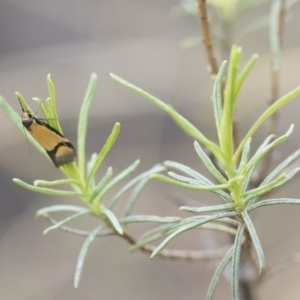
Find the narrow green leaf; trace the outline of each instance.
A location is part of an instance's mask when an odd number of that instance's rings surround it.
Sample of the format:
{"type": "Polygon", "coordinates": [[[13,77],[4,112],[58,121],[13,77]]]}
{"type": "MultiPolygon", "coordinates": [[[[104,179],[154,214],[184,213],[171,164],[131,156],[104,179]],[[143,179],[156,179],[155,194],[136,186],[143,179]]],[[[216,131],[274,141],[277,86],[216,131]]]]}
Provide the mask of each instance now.
{"type": "Polygon", "coordinates": [[[36,97],[33,97],[35,98],[31,98],[36,102],[37,102],[39,111],[40,111],[45,119],[49,119],[49,117],[47,113],[47,111],[41,100],[42,99],[40,99],[36,97]]]}
{"type": "Polygon", "coordinates": [[[213,185],[213,183],[207,178],[201,174],[187,166],[176,162],[170,161],[165,161],[164,164],[166,167],[171,168],[172,168],[192,177],[203,184],[204,185],[213,185]]]}
{"type": "Polygon", "coordinates": [[[199,157],[208,170],[220,183],[225,184],[228,182],[218,170],[215,166],[211,160],[206,154],[203,150],[199,143],[196,140],[194,143],[194,147],[199,157]]]}
{"type": "Polygon", "coordinates": [[[177,174],[173,172],[168,172],[168,175],[173,178],[181,182],[188,183],[194,185],[211,186],[213,185],[210,185],[205,182],[196,180],[196,179],[191,178],[177,174]]]}
{"type": "Polygon", "coordinates": [[[184,232],[192,229],[201,225],[202,220],[197,220],[199,221],[195,221],[190,224],[183,226],[182,227],[171,234],[161,243],[159,245],[152,253],[150,257],[150,259],[153,259],[170,241],[180,234],[184,232]]]}
{"type": "Polygon", "coordinates": [[[81,107],[80,112],[78,124],[78,138],[77,142],[78,164],[79,170],[81,174],[85,174],[85,147],[86,137],[88,122],[88,115],[92,101],[93,101],[96,88],[97,78],[97,76],[94,72],[91,76],[87,90],[81,107]]]}
{"type": "Polygon", "coordinates": [[[213,206],[197,207],[193,207],[183,206],[179,208],[181,210],[198,213],[206,212],[210,212],[227,211],[231,211],[235,208],[235,204],[233,203],[227,203],[229,204],[217,205],[213,206]]]}
{"type": "Polygon", "coordinates": [[[227,189],[229,185],[230,184],[225,184],[210,186],[193,185],[191,184],[183,183],[177,180],[169,178],[169,177],[163,175],[157,174],[156,175],[152,175],[151,178],[167,183],[177,186],[190,189],[193,190],[216,191],[215,190],[227,189]]]}
{"type": "MultiPolygon", "coordinates": [[[[200,220],[198,216],[196,217],[188,218],[180,221],[179,223],[171,224],[166,224],[159,226],[156,227],[142,234],[139,239],[138,244],[143,243],[143,246],[163,237],[167,235],[184,225],[188,225],[197,220],[200,220]],[[154,240],[148,241],[154,237],[154,240]],[[146,242],[145,239],[149,239],[146,242]]],[[[222,225],[211,222],[201,225],[201,228],[216,230],[217,230],[230,233],[235,235],[236,230],[233,230],[226,225],[222,225]]],[[[202,219],[207,217],[203,216],[202,219]]],[[[225,218],[221,220],[225,220],[227,218],[225,218]]]]}
{"type": "Polygon", "coordinates": [[[51,103],[55,103],[56,100],[55,87],[51,78],[51,74],[48,74],[47,77],[48,90],[50,99],[51,101],[51,103]]]}
{"type": "Polygon", "coordinates": [[[225,69],[227,61],[223,61],[223,62],[220,67],[214,83],[213,90],[213,98],[212,96],[213,102],[214,114],[218,135],[220,139],[220,130],[222,115],[222,107],[223,87],[223,81],[225,69]]]}
{"type": "Polygon", "coordinates": [[[51,79],[50,73],[49,75],[48,73],[47,80],[48,88],[50,100],[49,103],[51,104],[50,107],[52,109],[48,110],[49,119],[47,120],[47,124],[49,121],[49,124],[60,132],[62,133],[62,130],[58,120],[58,116],[56,106],[56,102],[55,87],[51,79]]]}
{"type": "Polygon", "coordinates": [[[234,98],[235,84],[238,69],[241,56],[241,49],[234,44],[231,49],[230,60],[228,68],[227,80],[224,95],[223,112],[221,124],[220,141],[220,147],[224,156],[226,160],[232,157],[233,151],[233,115],[235,104],[234,98]]]}
{"type": "MultiPolygon", "coordinates": [[[[254,165],[251,169],[247,170],[247,173],[243,183],[242,190],[243,193],[246,192],[246,191],[248,187],[250,181],[251,183],[251,178],[254,171],[256,167],[256,165],[254,165]]],[[[262,151],[269,143],[273,138],[274,140],[275,135],[269,135],[259,147],[255,153],[255,155],[256,155],[262,151]]]]}
{"type": "Polygon", "coordinates": [[[296,151],[288,157],[282,162],[266,177],[261,184],[262,185],[267,183],[271,181],[280,173],[285,170],[286,167],[294,161],[300,156],[300,150],[298,150],[296,151]]]}
{"type": "Polygon", "coordinates": [[[133,252],[135,252],[139,250],[145,246],[150,244],[168,235],[170,233],[168,232],[160,232],[160,231],[148,236],[144,238],[139,239],[137,243],[130,247],[130,251],[133,252]]]}
{"type": "MultiPolygon", "coordinates": [[[[211,216],[209,215],[196,215],[198,216],[193,216],[183,219],[182,219],[180,223],[177,223],[176,227],[172,227],[174,228],[172,229],[177,228],[175,229],[179,228],[184,225],[190,224],[195,221],[207,219],[206,218],[211,216]]],[[[168,228],[167,230],[169,230],[168,228]]]]}
{"type": "Polygon", "coordinates": [[[137,160],[135,162],[120,173],[115,177],[108,183],[102,188],[97,197],[99,200],[97,201],[101,202],[104,196],[117,184],[126,177],[128,176],[135,171],[141,161],[137,160]]]}
{"type": "Polygon", "coordinates": [[[209,230],[220,231],[220,232],[229,234],[233,236],[237,235],[236,234],[236,230],[233,228],[226,225],[219,224],[217,223],[211,222],[209,223],[208,223],[201,225],[201,229],[205,229],[209,230]]]}
{"type": "Polygon", "coordinates": [[[146,245],[150,244],[159,239],[166,236],[171,232],[177,228],[178,228],[178,224],[176,223],[170,223],[159,226],[158,226],[142,234],[137,243],[133,245],[130,249],[131,252],[134,252],[140,249],[146,245]]]}
{"type": "MultiPolygon", "coordinates": [[[[174,231],[181,226],[182,226],[183,222],[179,222],[181,223],[166,224],[156,227],[148,231],[142,235],[136,244],[132,246],[130,250],[133,252],[138,250],[143,247],[143,246],[148,245],[166,236],[174,231]]],[[[212,222],[201,225],[201,229],[214,230],[224,232],[235,236],[236,232],[236,230],[232,228],[225,225],[216,224],[212,222]]],[[[191,220],[186,224],[191,224],[195,220],[191,220]]]]}
{"type": "Polygon", "coordinates": [[[232,297],[232,300],[240,300],[239,295],[239,274],[240,256],[243,239],[245,225],[241,224],[238,228],[233,247],[232,260],[231,285],[232,297]]]}
{"type": "Polygon", "coordinates": [[[38,187],[28,184],[21,180],[16,178],[14,178],[13,181],[17,184],[28,190],[40,193],[52,195],[61,196],[79,196],[80,198],[81,194],[80,193],[72,191],[68,191],[53,189],[38,187]]]}
{"type": "Polygon", "coordinates": [[[237,220],[230,218],[222,218],[224,219],[216,220],[216,222],[220,222],[229,224],[235,227],[238,227],[240,224],[241,223],[237,220]]]}
{"type": "Polygon", "coordinates": [[[290,92],[279,99],[266,109],[253,125],[247,133],[241,142],[239,146],[234,155],[234,161],[236,162],[238,159],[247,140],[254,135],[254,134],[261,126],[265,121],[284,105],[293,99],[300,94],[300,86],[290,92]]]}
{"type": "Polygon", "coordinates": [[[248,211],[242,211],[241,213],[246,226],[249,233],[255,250],[258,258],[259,268],[259,273],[260,273],[264,270],[265,266],[265,262],[264,253],[259,239],[254,226],[247,212],[248,211]]]}
{"type": "Polygon", "coordinates": [[[141,235],[140,239],[148,238],[150,235],[159,233],[165,235],[167,235],[178,229],[183,226],[190,224],[201,219],[204,219],[208,216],[193,216],[181,220],[179,223],[168,224],[162,225],[152,229],[141,235]]]}
{"type": "Polygon", "coordinates": [[[108,218],[111,223],[112,226],[118,234],[123,235],[123,230],[118,220],[114,214],[113,213],[113,212],[105,208],[103,210],[103,214],[108,218]]]}
{"type": "Polygon", "coordinates": [[[259,186],[259,187],[248,191],[243,194],[244,202],[246,203],[250,200],[266,193],[270,191],[276,187],[280,185],[285,181],[286,175],[287,174],[283,174],[277,178],[269,183],[264,185],[259,186]]]}
{"type": "Polygon", "coordinates": [[[220,159],[222,155],[218,146],[205,137],[199,130],[186,119],[182,116],[173,108],[169,105],[166,104],[162,101],[141,89],[125,80],[120,77],[115,75],[111,73],[112,79],[127,88],[135,92],[143,97],[147,99],[164,111],[169,114],[177,125],[185,132],[190,136],[200,142],[204,144],[214,155],[216,157],[220,159]]]}
{"type": "Polygon", "coordinates": [[[112,167],[109,167],[106,172],[105,174],[99,182],[98,184],[93,191],[92,195],[89,201],[90,202],[91,202],[97,197],[104,187],[111,179],[113,175],[113,172],[112,167]]]}
{"type": "Polygon", "coordinates": [[[91,179],[94,175],[100,166],[102,162],[114,144],[118,136],[120,129],[120,124],[118,123],[116,123],[113,128],[112,131],[105,144],[98,155],[93,164],[87,178],[87,183],[88,185],[91,179]]]}
{"type": "Polygon", "coordinates": [[[85,212],[89,212],[90,210],[86,208],[78,206],[70,205],[51,205],[53,206],[46,207],[41,209],[36,212],[36,215],[37,217],[54,212],[60,212],[64,211],[73,212],[81,212],[81,213],[85,212]]]}
{"type": "Polygon", "coordinates": [[[293,131],[294,125],[291,125],[287,132],[283,135],[280,137],[276,139],[271,143],[262,149],[258,152],[252,157],[247,165],[247,169],[249,170],[258,163],[261,158],[265,155],[272,149],[279,144],[283,142],[289,138],[293,131]]]}
{"type": "Polygon", "coordinates": [[[217,285],[223,272],[230,261],[232,257],[233,253],[234,246],[232,246],[228,251],[223,258],[221,262],[217,268],[214,274],[209,286],[206,297],[206,300],[213,300],[213,298],[215,291],[217,285]]]}
{"type": "MultiPolygon", "coordinates": [[[[49,96],[45,101],[45,104],[48,118],[50,119],[51,118],[52,120],[52,116],[51,111],[52,113],[51,100],[49,96]]],[[[52,125],[54,124],[51,124],[49,121],[49,125],[52,125]]]]}
{"type": "Polygon", "coordinates": [[[258,56],[257,54],[253,54],[251,58],[247,63],[241,72],[238,76],[235,83],[234,94],[234,102],[236,102],[237,98],[241,88],[244,83],[245,80],[248,76],[255,64],[258,58],[258,56]]]}
{"type": "Polygon", "coordinates": [[[243,150],[241,159],[239,167],[239,175],[240,173],[241,175],[242,169],[243,164],[247,164],[249,159],[250,151],[250,147],[252,139],[250,138],[249,138],[245,145],[243,150]]]}
{"type": "Polygon", "coordinates": [[[77,165],[75,162],[70,162],[65,164],[63,164],[59,169],[67,176],[65,177],[71,178],[74,180],[74,184],[76,182],[80,184],[78,184],[82,189],[83,183],[83,178],[82,178],[77,165]]]}
{"type": "Polygon", "coordinates": [[[31,115],[35,115],[35,111],[30,108],[30,107],[24,98],[21,94],[22,93],[16,92],[15,94],[20,102],[22,107],[23,107],[25,111],[28,111],[31,115]]]}
{"type": "Polygon", "coordinates": [[[260,153],[270,142],[276,138],[276,135],[274,134],[270,134],[272,135],[267,136],[263,142],[258,148],[255,153],[256,154],[260,153]]]}
{"type": "Polygon", "coordinates": [[[137,223],[149,222],[160,223],[176,223],[181,221],[182,219],[179,217],[161,217],[157,216],[141,215],[133,215],[135,216],[130,216],[124,217],[119,220],[120,224],[137,223]]]}
{"type": "MultiPolygon", "coordinates": [[[[179,163],[171,161],[165,161],[164,164],[166,167],[173,168],[196,179],[200,182],[201,182],[201,185],[207,185],[214,186],[214,182],[213,184],[211,181],[201,174],[197,172],[189,167],[179,163]]],[[[217,191],[213,191],[213,193],[217,194],[221,199],[228,203],[228,202],[232,202],[231,196],[226,193],[226,192],[219,190],[215,190],[217,191]]]]}
{"type": "Polygon", "coordinates": [[[221,213],[213,216],[203,217],[198,220],[187,225],[183,226],[171,234],[161,243],[159,245],[153,252],[150,257],[150,259],[153,259],[169,242],[180,234],[184,232],[192,229],[202,225],[211,221],[230,216],[233,216],[237,214],[234,212],[227,212],[225,213],[221,213]]]}
{"type": "Polygon", "coordinates": [[[90,211],[81,211],[66,218],[49,227],[43,231],[43,234],[46,234],[54,230],[58,229],[62,226],[82,217],[90,213],[90,211]]]}
{"type": "MultiPolygon", "coordinates": [[[[98,156],[97,153],[93,153],[91,156],[90,160],[87,163],[86,170],[87,174],[89,174],[92,168],[95,163],[97,156],[98,156]]],[[[86,180],[86,186],[91,188],[93,190],[95,189],[96,183],[94,175],[90,180],[86,180]]]]}
{"type": "Polygon", "coordinates": [[[72,179],[63,179],[61,180],[50,181],[40,180],[35,180],[33,184],[35,185],[33,186],[50,186],[63,185],[67,184],[78,183],[78,182],[72,179]]]}
{"type": "Polygon", "coordinates": [[[165,167],[159,164],[157,164],[149,170],[141,174],[134,178],[121,188],[115,195],[111,200],[108,206],[106,206],[110,209],[112,209],[120,199],[123,194],[136,184],[142,179],[146,177],[150,177],[148,176],[152,174],[158,173],[165,170],[165,167]]]}
{"type": "Polygon", "coordinates": [[[255,209],[266,206],[275,205],[285,204],[298,205],[300,204],[300,199],[286,198],[276,198],[278,199],[273,199],[263,200],[256,203],[248,207],[247,210],[249,212],[253,211],[255,209]]]}
{"type": "Polygon", "coordinates": [[[149,178],[145,178],[140,180],[133,190],[128,200],[124,210],[123,216],[125,217],[129,216],[132,212],[136,202],[142,191],[148,182],[149,180],[149,178]]]}
{"type": "Polygon", "coordinates": [[[90,173],[92,168],[94,165],[98,155],[97,153],[93,153],[91,156],[91,157],[87,164],[87,174],[89,174],[90,173]]]}
{"type": "Polygon", "coordinates": [[[83,267],[87,252],[91,244],[99,233],[100,233],[101,229],[101,227],[98,227],[92,231],[87,238],[83,244],[81,249],[79,255],[77,262],[75,274],[74,279],[74,287],[77,288],[78,288],[81,277],[83,267]]]}
{"type": "MultiPolygon", "coordinates": [[[[266,192],[263,191],[263,187],[268,187],[269,183],[270,185],[270,187],[269,189],[265,189],[267,193],[268,192],[271,191],[271,190],[280,186],[284,184],[294,178],[294,176],[298,174],[300,170],[300,168],[296,168],[287,175],[283,174],[284,175],[285,175],[283,180],[279,180],[276,182],[277,180],[271,181],[271,182],[262,186],[262,192],[257,195],[258,196],[260,196],[266,192]],[[273,181],[275,184],[272,185],[273,181]]],[[[257,199],[258,198],[254,198],[249,201],[249,205],[253,204],[257,199]]],[[[250,199],[251,198],[250,195],[249,195],[250,199]]]]}
{"type": "Polygon", "coordinates": [[[153,228],[141,234],[141,235],[138,242],[144,239],[144,238],[148,238],[154,235],[161,234],[159,233],[164,233],[170,229],[173,228],[178,228],[178,224],[164,224],[153,228]]]}

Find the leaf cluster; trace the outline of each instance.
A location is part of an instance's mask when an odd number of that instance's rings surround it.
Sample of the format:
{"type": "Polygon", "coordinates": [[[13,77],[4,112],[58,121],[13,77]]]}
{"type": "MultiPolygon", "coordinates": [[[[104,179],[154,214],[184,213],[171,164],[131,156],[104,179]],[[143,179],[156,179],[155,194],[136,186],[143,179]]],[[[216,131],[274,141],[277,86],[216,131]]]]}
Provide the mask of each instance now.
{"type": "Polygon", "coordinates": [[[246,239],[249,236],[257,256],[258,266],[258,272],[261,273],[265,267],[265,261],[263,249],[250,215],[251,211],[265,206],[283,204],[300,204],[300,199],[281,198],[264,200],[259,198],[290,180],[300,171],[299,167],[286,174],[285,168],[298,158],[300,154],[299,149],[281,163],[256,187],[251,186],[251,179],[258,165],[267,154],[276,146],[287,140],[293,131],[293,124],[281,137],[268,136],[252,156],[250,152],[252,137],[262,124],[283,106],[300,94],[300,86],[280,98],[264,111],[248,131],[236,149],[234,148],[233,127],[233,119],[238,97],[243,84],[257,60],[258,56],[254,54],[240,72],[241,48],[234,45],[232,48],[226,77],[226,60],[221,66],[214,82],[212,98],[213,102],[215,123],[219,141],[216,143],[206,138],[204,134],[174,109],[157,98],[119,77],[111,73],[112,78],[120,84],[141,95],[166,112],[180,128],[195,140],[194,147],[199,158],[213,178],[213,181],[197,171],[189,167],[176,162],[167,161],[163,164],[169,169],[168,176],[161,174],[157,174],[150,176],[160,181],[187,189],[212,192],[218,196],[223,204],[211,206],[205,206],[195,207],[183,206],[179,209],[198,214],[196,216],[188,217],[177,223],[169,225],[164,225],[142,235],[138,243],[134,246],[134,250],[146,244],[164,238],[164,239],[150,256],[154,258],[173,239],[184,232],[210,224],[209,229],[222,231],[234,235],[234,243],[225,256],[216,271],[210,285],[207,295],[207,299],[212,299],[217,283],[227,264],[231,261],[232,265],[231,279],[233,299],[239,300],[238,286],[240,254],[246,239]],[[212,154],[208,155],[203,146],[212,154]]]}
{"type": "MultiPolygon", "coordinates": [[[[72,222],[88,215],[99,218],[100,224],[96,228],[89,233],[87,238],[82,247],[78,259],[74,282],[75,287],[78,286],[83,265],[84,260],[88,249],[95,237],[107,234],[116,234],[122,236],[129,223],[147,222],[172,223],[180,218],[159,218],[151,216],[132,215],[133,208],[142,190],[148,182],[151,174],[158,173],[166,168],[159,163],[149,170],[137,176],[125,184],[112,196],[107,195],[126,178],[130,176],[139,166],[140,161],[136,160],[124,170],[118,174],[114,176],[112,167],[109,167],[101,179],[97,180],[95,176],[101,166],[101,164],[113,146],[118,136],[120,129],[120,124],[116,122],[106,142],[100,151],[91,155],[91,158],[86,162],[85,144],[88,124],[88,114],[94,97],[97,80],[96,74],[92,74],[80,111],[78,126],[77,148],[78,162],[73,162],[62,165],[59,169],[65,175],[65,179],[51,181],[35,180],[33,184],[29,184],[18,178],[14,178],[13,181],[22,187],[34,192],[56,196],[78,197],[85,203],[85,207],[70,205],[54,205],[41,209],[37,212],[37,216],[47,216],[54,213],[66,212],[70,213],[70,215],[44,230],[45,234],[61,228],[72,222]],[[114,207],[120,200],[124,194],[131,190],[125,206],[122,216],[118,218],[113,211],[114,207]],[[70,189],[60,189],[59,186],[68,186],[70,189]]],[[[62,131],[57,114],[55,88],[49,74],[47,78],[49,96],[46,100],[44,105],[40,99],[34,98],[46,122],[52,127],[61,133],[62,131]]],[[[0,98],[0,107],[18,128],[24,134],[24,129],[19,115],[13,109],[3,98],[0,98]]],[[[20,93],[16,93],[17,96],[25,110],[34,115],[33,111],[20,93]]],[[[48,159],[48,156],[43,148],[28,134],[28,138],[39,151],[48,159]]]]}

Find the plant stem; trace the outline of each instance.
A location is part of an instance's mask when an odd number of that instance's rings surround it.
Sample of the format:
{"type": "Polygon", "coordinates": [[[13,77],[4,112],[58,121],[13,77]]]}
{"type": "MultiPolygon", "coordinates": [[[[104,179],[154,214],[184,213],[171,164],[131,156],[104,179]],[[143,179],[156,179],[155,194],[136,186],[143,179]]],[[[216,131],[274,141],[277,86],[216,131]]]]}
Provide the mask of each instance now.
{"type": "Polygon", "coordinates": [[[209,63],[210,69],[210,73],[212,77],[215,77],[218,72],[218,67],[216,59],[214,53],[214,51],[211,40],[210,28],[207,16],[206,1],[207,0],[198,0],[198,8],[200,19],[201,29],[203,37],[202,36],[203,43],[205,47],[206,55],[209,63]]]}
{"type": "MultiPolygon", "coordinates": [[[[215,249],[211,250],[190,250],[164,249],[158,254],[159,257],[167,259],[179,260],[187,260],[191,261],[198,260],[207,261],[213,259],[221,259],[228,250],[229,246],[225,246],[215,249]]],[[[108,236],[117,235],[127,241],[129,244],[134,245],[136,244],[136,239],[127,232],[124,231],[123,235],[120,235],[112,229],[108,229],[107,231],[99,233],[96,237],[101,237],[108,236]]],[[[89,231],[80,230],[69,227],[64,225],[59,228],[59,229],[76,235],[81,236],[87,237],[90,233],[89,231]]],[[[146,245],[141,248],[140,251],[147,254],[151,254],[155,250],[156,246],[146,245]]],[[[44,214],[43,217],[45,217],[50,223],[54,225],[59,222],[53,218],[48,214],[44,214]]]]}

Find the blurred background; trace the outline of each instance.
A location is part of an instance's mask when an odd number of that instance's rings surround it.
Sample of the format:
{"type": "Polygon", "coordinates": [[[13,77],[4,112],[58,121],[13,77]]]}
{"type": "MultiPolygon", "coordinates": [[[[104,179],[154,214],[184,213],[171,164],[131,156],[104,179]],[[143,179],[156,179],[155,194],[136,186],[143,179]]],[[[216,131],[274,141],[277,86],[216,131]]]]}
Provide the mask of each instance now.
{"type": "MultiPolygon", "coordinates": [[[[116,84],[108,75],[111,71],[172,105],[210,138],[216,137],[210,98],[212,86],[202,45],[187,49],[181,47],[180,42],[189,35],[200,35],[197,19],[190,17],[174,17],[171,12],[176,0],[58,0],[31,1],[1,0],[0,8],[0,94],[18,111],[22,113],[14,93],[18,90],[34,108],[32,97],[47,98],[46,76],[50,73],[56,87],[58,112],[65,135],[75,143],[79,110],[91,73],[98,73],[96,97],[90,113],[87,147],[88,156],[100,150],[115,123],[121,122],[121,130],[118,140],[103,165],[103,173],[111,164],[116,174],[137,159],[142,159],[138,174],[167,159],[181,162],[201,171],[202,167],[193,148],[193,141],[178,129],[167,115],[146,100],[116,84]]],[[[89,251],[79,289],[73,289],[73,279],[77,257],[84,239],[58,230],[44,237],[42,232],[50,224],[44,219],[35,219],[35,212],[42,207],[60,203],[81,204],[75,199],[62,199],[32,193],[14,184],[12,178],[20,178],[28,182],[38,179],[51,180],[62,178],[60,172],[32,147],[30,151],[26,139],[0,110],[0,186],[1,190],[0,229],[0,299],[10,300],[95,299],[144,299],[204,299],[216,262],[197,262],[171,261],[158,258],[151,262],[148,255],[140,253],[130,254],[128,244],[122,240],[109,237],[96,240],[89,251]]],[[[243,63],[254,53],[258,53],[260,58],[243,89],[236,118],[242,136],[267,105],[270,88],[270,54],[267,28],[245,36],[238,36],[236,42],[243,47],[243,63]]],[[[292,253],[300,250],[299,221],[300,207],[282,206],[261,210],[255,217],[255,224],[265,249],[267,262],[271,264],[292,253]]],[[[151,181],[142,194],[135,212],[141,214],[178,215],[178,204],[173,200],[191,201],[198,200],[202,203],[219,203],[217,199],[209,194],[190,193],[151,181]]],[[[299,25],[300,5],[295,5],[285,31],[280,94],[287,92],[300,84],[299,25]]],[[[299,284],[300,266],[294,266],[265,281],[258,291],[261,299],[286,300],[299,299],[299,284]]],[[[299,147],[300,120],[298,114],[300,97],[281,110],[278,133],[284,133],[291,123],[295,123],[295,131],[291,138],[275,152],[275,159],[284,158],[299,147]]],[[[170,244],[171,248],[188,249],[206,249],[218,247],[228,242],[227,237],[205,231],[195,231],[179,238],[170,244]]],[[[271,195],[299,198],[298,179],[271,195]]],[[[230,290],[227,280],[222,280],[217,291],[216,299],[230,299],[230,290]]],[[[268,2],[243,17],[250,20],[269,11],[268,2]]],[[[93,229],[96,222],[87,218],[82,222],[74,224],[76,228],[93,229]]],[[[254,148],[264,139],[265,133],[262,129],[255,137],[254,148]]],[[[143,228],[132,228],[136,235],[142,232],[143,228]]]]}

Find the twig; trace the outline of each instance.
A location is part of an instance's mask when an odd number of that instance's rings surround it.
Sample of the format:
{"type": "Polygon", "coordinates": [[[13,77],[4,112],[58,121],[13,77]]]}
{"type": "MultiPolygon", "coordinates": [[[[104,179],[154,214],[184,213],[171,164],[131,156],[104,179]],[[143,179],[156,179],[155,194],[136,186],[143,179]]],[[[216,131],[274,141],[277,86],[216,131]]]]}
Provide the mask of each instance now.
{"type": "MultiPolygon", "coordinates": [[[[69,233],[80,236],[85,236],[85,237],[89,236],[90,232],[88,231],[81,230],[72,228],[67,226],[62,226],[58,228],[69,233]]],[[[116,233],[112,230],[108,229],[106,230],[101,232],[97,234],[97,237],[101,237],[105,236],[116,235],[116,233]]],[[[49,215],[47,214],[43,214],[42,216],[46,218],[51,224],[55,225],[59,222],[57,221],[49,215]]]]}
{"type": "Polygon", "coordinates": [[[209,70],[212,77],[216,77],[215,76],[218,72],[218,67],[214,52],[212,45],[211,39],[210,28],[207,16],[206,1],[207,0],[198,0],[198,8],[200,19],[201,29],[202,33],[202,37],[203,43],[205,47],[206,54],[209,64],[210,70],[209,70]]]}
{"type": "Polygon", "coordinates": [[[255,283],[256,285],[258,278],[257,272],[258,268],[258,263],[256,257],[254,256],[253,245],[250,235],[248,230],[246,228],[244,237],[245,239],[243,245],[243,249],[241,258],[240,269],[239,286],[241,294],[241,299],[246,300],[252,300],[256,299],[255,283]]]}
{"type": "MultiPolygon", "coordinates": [[[[171,259],[194,260],[202,260],[206,261],[208,260],[222,258],[228,250],[230,246],[227,246],[212,250],[193,251],[179,250],[174,250],[164,249],[159,253],[160,257],[171,259]]],[[[143,252],[151,254],[155,249],[157,247],[149,245],[148,245],[141,248],[139,249],[143,252]]],[[[136,244],[136,240],[131,236],[127,233],[125,233],[121,236],[131,244],[134,245],[136,244]]]]}
{"type": "MultiPolygon", "coordinates": [[[[201,260],[205,261],[213,259],[218,259],[223,257],[228,250],[230,246],[220,247],[221,248],[211,250],[193,251],[163,249],[159,254],[159,256],[165,258],[169,259],[192,260],[201,260]]],[[[136,244],[136,240],[128,233],[124,231],[123,235],[118,235],[115,231],[109,230],[101,232],[96,237],[102,237],[106,236],[117,235],[127,241],[129,244],[134,245],[136,244]]],[[[82,230],[75,229],[67,226],[62,226],[58,229],[77,235],[82,236],[89,236],[90,232],[82,230]]],[[[147,245],[140,248],[141,251],[148,254],[152,253],[156,247],[151,245],[147,245]]],[[[53,225],[57,224],[59,222],[47,214],[42,215],[53,225]]]]}

